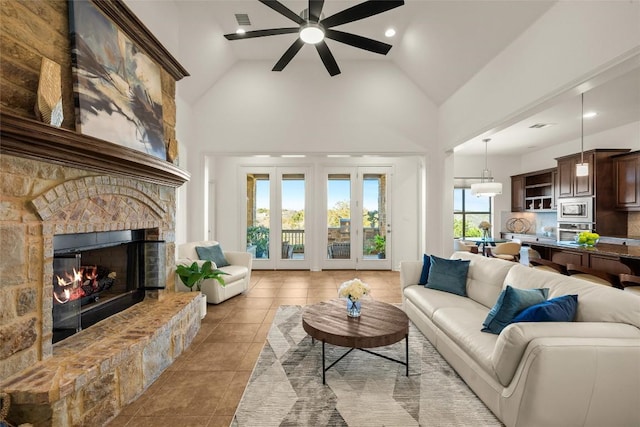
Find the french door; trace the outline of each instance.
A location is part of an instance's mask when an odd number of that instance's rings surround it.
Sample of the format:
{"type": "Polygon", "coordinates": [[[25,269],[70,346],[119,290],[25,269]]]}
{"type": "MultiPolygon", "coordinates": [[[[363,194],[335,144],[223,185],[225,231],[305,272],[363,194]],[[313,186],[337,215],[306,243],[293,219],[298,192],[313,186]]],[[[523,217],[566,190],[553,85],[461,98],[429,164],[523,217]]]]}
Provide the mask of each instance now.
{"type": "Polygon", "coordinates": [[[309,200],[308,167],[270,167],[268,168],[245,168],[243,173],[246,184],[246,236],[247,251],[253,255],[253,264],[256,269],[310,269],[309,246],[314,240],[309,238],[307,227],[307,216],[309,200]]]}
{"type": "Polygon", "coordinates": [[[383,269],[387,270],[391,268],[391,213],[389,207],[387,190],[390,186],[391,167],[353,167],[351,168],[325,168],[325,188],[324,243],[326,250],[321,263],[323,269],[383,269]]]}

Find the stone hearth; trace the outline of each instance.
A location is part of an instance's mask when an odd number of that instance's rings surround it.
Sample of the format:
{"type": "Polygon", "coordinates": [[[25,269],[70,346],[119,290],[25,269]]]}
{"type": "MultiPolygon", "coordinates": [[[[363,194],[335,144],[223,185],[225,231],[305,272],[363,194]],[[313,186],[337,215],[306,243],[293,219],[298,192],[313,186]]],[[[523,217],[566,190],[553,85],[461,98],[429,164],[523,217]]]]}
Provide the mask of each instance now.
{"type": "Polygon", "coordinates": [[[102,425],[119,413],[122,408],[134,400],[188,347],[200,328],[199,310],[201,293],[170,293],[160,300],[148,299],[55,345],[52,357],[38,363],[2,384],[2,389],[11,394],[12,404],[9,419],[38,425],[66,426],[102,425]]]}

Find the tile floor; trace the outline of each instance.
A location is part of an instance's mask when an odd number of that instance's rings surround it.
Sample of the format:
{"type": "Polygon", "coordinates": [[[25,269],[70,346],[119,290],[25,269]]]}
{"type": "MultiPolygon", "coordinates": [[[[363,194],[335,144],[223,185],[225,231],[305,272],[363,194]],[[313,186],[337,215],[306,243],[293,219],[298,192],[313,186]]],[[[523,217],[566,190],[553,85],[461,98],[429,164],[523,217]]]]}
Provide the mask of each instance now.
{"type": "Polygon", "coordinates": [[[339,285],[343,282],[358,277],[372,287],[372,297],[377,300],[392,303],[401,303],[399,273],[390,271],[364,271],[340,270],[319,272],[299,271],[253,271],[250,289],[247,293],[237,296],[218,305],[208,305],[208,315],[202,320],[201,329],[190,347],[147,390],[141,397],[127,407],[110,423],[108,427],[154,427],[159,425],[178,427],[206,427],[229,426],[265,340],[273,318],[279,305],[305,305],[336,298],[339,285]]]}

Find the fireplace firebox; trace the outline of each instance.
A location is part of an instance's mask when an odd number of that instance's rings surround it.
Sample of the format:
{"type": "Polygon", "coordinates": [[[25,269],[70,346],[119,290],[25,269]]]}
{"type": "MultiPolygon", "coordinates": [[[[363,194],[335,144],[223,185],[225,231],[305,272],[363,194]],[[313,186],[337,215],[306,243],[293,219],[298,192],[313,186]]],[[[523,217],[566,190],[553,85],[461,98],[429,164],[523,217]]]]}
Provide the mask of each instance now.
{"type": "Polygon", "coordinates": [[[60,341],[143,300],[147,289],[164,289],[166,281],[164,240],[146,240],[146,230],[126,230],[105,232],[58,235],[54,236],[53,289],[53,343],[60,341]]]}

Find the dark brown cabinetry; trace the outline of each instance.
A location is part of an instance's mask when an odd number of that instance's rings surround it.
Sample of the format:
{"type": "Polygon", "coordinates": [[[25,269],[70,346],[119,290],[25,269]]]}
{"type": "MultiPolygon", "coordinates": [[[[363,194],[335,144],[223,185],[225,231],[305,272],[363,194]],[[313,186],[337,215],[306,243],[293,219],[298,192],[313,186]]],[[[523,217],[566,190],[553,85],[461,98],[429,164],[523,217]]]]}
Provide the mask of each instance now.
{"type": "Polygon", "coordinates": [[[617,209],[632,211],[640,211],[640,151],[626,154],[613,157],[614,166],[615,184],[616,206],[617,209]]]}
{"type": "Polygon", "coordinates": [[[571,197],[594,196],[594,162],[595,152],[584,152],[584,162],[589,165],[589,176],[580,177],[575,174],[577,164],[581,163],[582,159],[582,155],[578,154],[558,159],[558,183],[559,181],[558,197],[571,197]]]}
{"type": "Polygon", "coordinates": [[[560,249],[551,249],[551,261],[562,265],[573,264],[588,267],[589,265],[589,254],[577,251],[564,250],[560,249]]]}
{"type": "Polygon", "coordinates": [[[555,180],[556,176],[556,168],[512,176],[511,179],[511,212],[532,211],[548,211],[555,210],[556,188],[555,180]]]}
{"type": "Polygon", "coordinates": [[[575,177],[576,164],[580,162],[581,157],[580,153],[555,159],[558,163],[558,197],[593,197],[593,215],[595,223],[595,232],[607,236],[627,236],[627,214],[616,207],[616,199],[614,165],[614,156],[628,153],[630,149],[597,149],[584,152],[584,161],[589,164],[589,175],[584,177],[575,177]]]}
{"type": "Polygon", "coordinates": [[[511,176],[511,212],[520,212],[524,211],[524,175],[511,176]]]}

